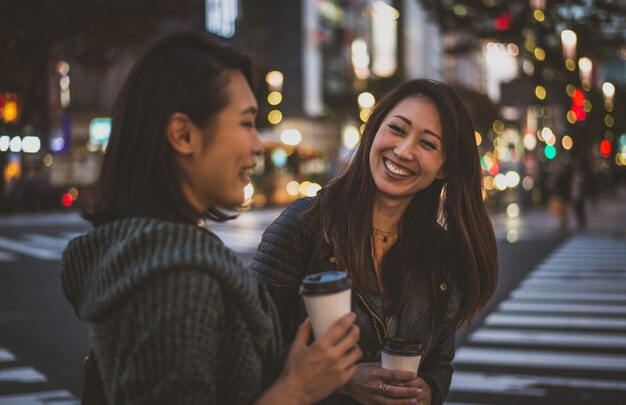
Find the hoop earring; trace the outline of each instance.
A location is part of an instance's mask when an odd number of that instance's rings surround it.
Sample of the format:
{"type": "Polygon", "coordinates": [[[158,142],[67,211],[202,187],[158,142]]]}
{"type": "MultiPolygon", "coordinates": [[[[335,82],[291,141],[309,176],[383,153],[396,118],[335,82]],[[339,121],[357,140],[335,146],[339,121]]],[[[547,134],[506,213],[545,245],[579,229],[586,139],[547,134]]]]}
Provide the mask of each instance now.
{"type": "Polygon", "coordinates": [[[447,182],[444,182],[440,194],[439,199],[439,203],[437,215],[437,221],[439,225],[445,229],[447,229],[447,215],[446,211],[447,189],[447,182]]]}

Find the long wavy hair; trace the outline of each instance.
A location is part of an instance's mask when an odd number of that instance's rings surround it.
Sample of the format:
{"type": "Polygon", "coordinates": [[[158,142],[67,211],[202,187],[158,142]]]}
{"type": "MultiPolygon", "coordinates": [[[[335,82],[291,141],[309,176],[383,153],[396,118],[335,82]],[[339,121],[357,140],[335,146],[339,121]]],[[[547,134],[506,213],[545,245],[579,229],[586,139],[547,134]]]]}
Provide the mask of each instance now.
{"type": "Polygon", "coordinates": [[[381,267],[386,297],[390,303],[390,314],[397,314],[425,270],[445,263],[453,273],[460,295],[460,304],[456,320],[457,326],[469,321],[484,307],[495,291],[498,272],[497,249],[493,228],[484,206],[482,196],[482,178],[473,125],[466,108],[456,93],[446,84],[432,80],[419,79],[409,81],[391,90],[375,107],[365,127],[361,141],[348,168],[322,190],[307,215],[315,217],[320,224],[325,245],[336,258],[338,266],[350,273],[357,291],[364,288],[365,271],[371,271],[371,236],[373,207],[376,190],[369,163],[369,156],[375,136],[384,119],[393,107],[408,96],[429,99],[437,108],[442,126],[445,161],[443,170],[446,176],[444,180],[436,180],[427,188],[415,194],[401,220],[401,231],[398,240],[385,255],[381,267]],[[418,271],[402,271],[406,262],[419,264],[418,271]],[[446,197],[440,210],[440,196],[445,181],[446,197]],[[438,218],[438,214],[445,218],[445,230],[438,218]]]}

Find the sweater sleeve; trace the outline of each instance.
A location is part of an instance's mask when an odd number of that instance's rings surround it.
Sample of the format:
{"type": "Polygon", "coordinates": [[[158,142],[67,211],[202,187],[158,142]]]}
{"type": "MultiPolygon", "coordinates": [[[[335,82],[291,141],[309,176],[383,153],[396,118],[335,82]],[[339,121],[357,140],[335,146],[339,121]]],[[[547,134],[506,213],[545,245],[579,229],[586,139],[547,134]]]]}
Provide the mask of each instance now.
{"type": "Polygon", "coordinates": [[[176,269],[170,274],[154,278],[132,296],[124,310],[129,321],[122,325],[124,329],[119,337],[129,343],[121,346],[116,360],[111,394],[116,404],[144,404],[165,403],[188,404],[218,404],[218,384],[221,377],[218,373],[220,358],[220,331],[224,330],[224,309],[223,298],[219,283],[206,275],[198,272],[176,269]]]}
{"type": "Polygon", "coordinates": [[[298,324],[302,321],[297,317],[301,299],[298,292],[299,285],[305,274],[314,246],[314,234],[301,215],[312,205],[312,199],[303,199],[297,201],[285,210],[266,230],[258,247],[249,264],[249,268],[257,275],[260,281],[266,285],[279,314],[284,341],[288,343],[292,341],[298,324]]]}

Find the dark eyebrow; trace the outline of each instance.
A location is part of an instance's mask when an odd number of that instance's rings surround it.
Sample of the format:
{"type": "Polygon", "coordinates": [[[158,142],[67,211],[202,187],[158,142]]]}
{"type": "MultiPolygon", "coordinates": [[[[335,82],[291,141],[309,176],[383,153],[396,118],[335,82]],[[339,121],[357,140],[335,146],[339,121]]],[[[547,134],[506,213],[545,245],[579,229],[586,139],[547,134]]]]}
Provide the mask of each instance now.
{"type": "MultiPolygon", "coordinates": [[[[407,118],[401,115],[394,115],[393,117],[397,118],[402,120],[410,126],[412,126],[412,121],[407,118]]],[[[427,129],[423,132],[432,135],[436,137],[441,141],[442,139],[440,135],[433,131],[428,129],[427,129]]]]}
{"type": "Polygon", "coordinates": [[[256,115],[258,111],[257,107],[251,106],[249,107],[243,111],[242,111],[241,115],[251,114],[256,115]]]}

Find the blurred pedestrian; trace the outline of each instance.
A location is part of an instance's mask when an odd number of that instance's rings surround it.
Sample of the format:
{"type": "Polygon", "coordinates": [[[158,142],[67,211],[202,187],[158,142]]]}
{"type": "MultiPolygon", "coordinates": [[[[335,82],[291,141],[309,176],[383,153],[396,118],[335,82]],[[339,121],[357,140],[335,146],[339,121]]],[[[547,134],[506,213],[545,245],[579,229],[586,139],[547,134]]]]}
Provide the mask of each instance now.
{"type": "Polygon", "coordinates": [[[578,163],[573,164],[571,187],[571,196],[572,204],[577,223],[578,228],[582,230],[586,229],[587,223],[586,205],[587,183],[584,172],[578,163]]]}
{"type": "Polygon", "coordinates": [[[299,326],[283,374],[274,382],[270,381],[280,339],[273,306],[265,290],[232,252],[207,227],[206,219],[224,221],[233,218],[218,208],[240,205],[244,199],[243,190],[263,148],[255,127],[257,103],[250,88],[250,66],[248,57],[195,34],[178,34],[161,41],[135,65],[118,98],[113,115],[113,127],[99,179],[98,197],[94,210],[86,216],[95,227],[92,231],[71,241],[64,253],[61,276],[64,292],[80,318],[89,322],[91,342],[108,404],[242,404],[295,404],[315,402],[344,384],[353,375],[360,352],[357,346],[358,328],[353,324],[354,314],[345,315],[326,335],[309,346],[311,327],[307,320],[299,326]]]}
{"type": "Polygon", "coordinates": [[[556,167],[553,178],[551,195],[548,201],[548,212],[559,219],[561,230],[567,230],[569,225],[569,208],[572,191],[572,173],[571,166],[567,163],[562,162],[556,167]]]}
{"type": "Polygon", "coordinates": [[[361,142],[351,163],[343,173],[318,193],[317,197],[298,200],[285,210],[266,231],[249,266],[268,286],[279,310],[287,342],[293,341],[298,324],[306,315],[297,287],[306,274],[335,270],[346,271],[354,281],[353,306],[361,332],[359,344],[364,354],[353,378],[324,404],[381,403],[439,405],[445,400],[450,386],[457,328],[474,317],[487,304],[497,285],[497,249],[493,229],[484,207],[481,192],[481,173],[473,125],[466,109],[454,91],[444,83],[428,80],[412,80],[394,89],[380,101],[367,122],[361,142]],[[386,337],[399,337],[421,342],[424,352],[418,374],[382,369],[380,350],[386,337]]]}

